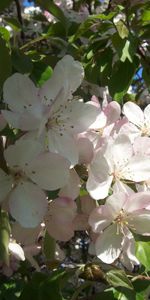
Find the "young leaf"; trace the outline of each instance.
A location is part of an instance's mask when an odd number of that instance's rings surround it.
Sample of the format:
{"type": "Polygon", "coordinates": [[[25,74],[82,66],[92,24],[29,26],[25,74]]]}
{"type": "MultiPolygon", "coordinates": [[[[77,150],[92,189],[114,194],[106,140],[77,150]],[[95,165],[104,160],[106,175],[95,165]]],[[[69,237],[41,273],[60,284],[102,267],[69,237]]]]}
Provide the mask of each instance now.
{"type": "Polygon", "coordinates": [[[8,246],[10,237],[10,233],[11,231],[9,222],[8,215],[5,211],[1,211],[0,214],[0,261],[5,262],[8,266],[9,262],[9,255],[8,246]]]}
{"type": "Polygon", "coordinates": [[[123,270],[113,269],[109,271],[106,274],[106,279],[111,286],[116,287],[124,287],[128,289],[133,289],[133,286],[131,282],[128,278],[126,274],[123,270]]]}
{"type": "Polygon", "coordinates": [[[149,272],[150,269],[150,254],[149,256],[150,252],[150,242],[139,241],[137,242],[136,243],[136,256],[138,259],[145,267],[149,272]]]}
{"type": "Polygon", "coordinates": [[[45,255],[47,260],[50,261],[55,259],[55,255],[56,241],[49,235],[47,231],[46,232],[44,240],[44,244],[43,248],[44,252],[45,255]]]}

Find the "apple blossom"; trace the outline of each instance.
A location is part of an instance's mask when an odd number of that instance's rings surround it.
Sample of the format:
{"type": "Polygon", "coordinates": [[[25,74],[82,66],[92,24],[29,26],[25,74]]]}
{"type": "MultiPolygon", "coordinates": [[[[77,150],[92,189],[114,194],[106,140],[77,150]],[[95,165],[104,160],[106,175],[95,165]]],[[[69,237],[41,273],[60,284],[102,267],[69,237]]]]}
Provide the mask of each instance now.
{"type": "Polygon", "coordinates": [[[54,239],[62,241],[67,241],[72,238],[74,234],[74,230],[73,221],[76,215],[77,207],[75,202],[71,198],[65,197],[59,197],[54,200],[49,202],[49,204],[47,213],[45,217],[45,222],[46,228],[48,232],[54,239]]]}
{"type": "Polygon", "coordinates": [[[84,135],[87,138],[93,143],[95,149],[103,145],[103,143],[107,140],[110,135],[114,134],[115,130],[115,126],[116,122],[120,119],[120,115],[121,111],[120,106],[117,102],[113,101],[112,100],[109,104],[105,99],[105,103],[103,100],[102,107],[102,109],[98,100],[94,95],[92,98],[91,104],[93,104],[97,109],[97,116],[94,122],[90,126],[87,130],[84,135]]]}
{"type": "Polygon", "coordinates": [[[66,55],[63,59],[58,62],[55,68],[52,76],[40,89],[36,88],[31,80],[26,76],[18,73],[14,74],[5,81],[3,92],[4,90],[4,101],[8,104],[11,111],[5,110],[2,112],[5,118],[13,127],[18,128],[24,131],[29,131],[33,132],[33,137],[38,138],[43,137],[43,141],[51,152],[58,153],[70,160],[73,165],[78,162],[78,151],[74,135],[86,130],[94,120],[97,113],[95,107],[86,102],[85,105],[82,101],[72,97],[72,95],[79,86],[83,78],[84,74],[83,68],[81,64],[68,55],[66,55]]]}
{"type": "Polygon", "coordinates": [[[11,215],[24,227],[36,227],[42,220],[45,214],[47,207],[47,203],[46,196],[42,189],[47,190],[54,190],[63,186],[66,184],[69,177],[69,162],[59,155],[54,153],[44,152],[40,143],[33,140],[18,140],[15,144],[10,146],[3,152],[9,169],[9,175],[6,174],[0,169],[0,200],[3,201],[7,196],[9,200],[9,207],[11,215]]]}
{"type": "MultiPolygon", "coordinates": [[[[149,224],[150,220],[150,210],[145,208],[150,202],[150,193],[146,192],[136,193],[130,196],[125,193],[121,193],[112,194],[106,201],[105,205],[102,205],[94,209],[89,218],[89,223],[95,233],[100,233],[96,240],[95,245],[96,255],[104,262],[110,264],[114,262],[121,255],[122,251],[129,247],[129,238],[131,243],[134,239],[131,239],[131,231],[138,234],[145,235],[150,234],[149,224]]],[[[130,253],[134,255],[133,250],[134,252],[134,247],[130,247],[129,253],[126,252],[130,260],[130,253]]]]}
{"type": "MultiPolygon", "coordinates": [[[[131,132],[131,137],[134,133],[134,136],[150,136],[150,104],[146,106],[146,107],[143,112],[142,109],[136,104],[132,102],[129,101],[125,103],[123,107],[123,112],[124,114],[127,118],[129,122],[127,129],[130,135],[130,130],[131,132]]],[[[125,126],[126,128],[126,125],[125,126]]]]}
{"type": "Polygon", "coordinates": [[[89,177],[87,183],[87,189],[91,196],[96,200],[105,198],[108,194],[112,183],[120,181],[125,181],[141,182],[145,180],[149,179],[150,169],[150,157],[146,157],[145,155],[135,155],[133,149],[131,142],[127,135],[118,135],[118,137],[114,140],[109,139],[107,145],[106,143],[103,147],[96,151],[95,155],[89,167],[89,177]]]}

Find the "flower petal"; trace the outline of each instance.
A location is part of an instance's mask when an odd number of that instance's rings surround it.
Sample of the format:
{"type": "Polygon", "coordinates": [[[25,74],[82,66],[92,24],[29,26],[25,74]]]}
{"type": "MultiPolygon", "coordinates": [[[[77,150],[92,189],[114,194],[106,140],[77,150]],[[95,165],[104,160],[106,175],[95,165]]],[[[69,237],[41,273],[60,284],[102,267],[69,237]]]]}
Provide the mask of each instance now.
{"type": "Polygon", "coordinates": [[[34,85],[32,81],[26,75],[18,74],[20,73],[15,73],[5,81],[4,86],[3,92],[4,98],[4,102],[8,104],[10,108],[16,112],[21,112],[23,111],[25,107],[31,107],[33,103],[36,103],[38,98],[38,90],[34,85]]]}
{"type": "Polygon", "coordinates": [[[63,96],[58,99],[59,104],[63,104],[62,103],[67,101],[67,99],[71,98],[73,92],[78,88],[81,83],[84,76],[84,70],[80,62],[74,60],[70,55],[66,55],[57,63],[54,69],[54,71],[51,78],[42,86],[40,93],[40,95],[43,100],[46,104],[52,104],[54,99],[55,99],[62,88],[63,88],[64,92],[63,96]]]}
{"type": "Polygon", "coordinates": [[[142,209],[138,211],[134,211],[132,214],[131,213],[127,219],[128,223],[128,225],[131,229],[132,230],[139,234],[144,235],[150,235],[150,225],[149,227],[150,221],[150,210],[143,209],[142,211],[142,209]]]}
{"type": "Polygon", "coordinates": [[[136,155],[131,158],[128,164],[122,171],[122,178],[125,179],[133,181],[138,182],[144,181],[149,179],[150,175],[150,157],[148,157],[136,155]]]}
{"type": "Polygon", "coordinates": [[[31,162],[29,167],[28,170],[26,168],[26,172],[29,177],[37,184],[43,189],[48,190],[55,190],[62,187],[66,185],[69,178],[69,170],[70,164],[66,159],[59,155],[54,153],[42,153],[32,162],[31,162]]]}
{"type": "Polygon", "coordinates": [[[146,124],[150,126],[150,104],[146,106],[144,110],[144,115],[146,123],[146,124]]]}
{"type": "Polygon", "coordinates": [[[29,182],[21,182],[12,192],[10,195],[9,200],[9,206],[11,215],[24,227],[29,228],[35,227],[42,221],[47,209],[47,202],[45,194],[38,186],[29,182]]]}
{"type": "Polygon", "coordinates": [[[10,145],[4,152],[4,155],[9,167],[14,168],[20,168],[18,167],[26,168],[30,163],[43,149],[42,145],[37,141],[30,139],[20,139],[22,140],[18,140],[14,145],[10,145]]]}
{"type": "Polygon", "coordinates": [[[45,221],[46,227],[50,235],[57,240],[64,241],[66,241],[70,239],[74,235],[74,231],[73,220],[75,218],[76,214],[76,210],[77,208],[75,202],[70,198],[65,197],[63,198],[58,198],[51,202],[50,202],[47,215],[46,214],[45,221]]]}
{"type": "Polygon", "coordinates": [[[89,217],[89,223],[92,228],[93,231],[97,233],[99,233],[109,226],[111,223],[113,219],[111,215],[110,214],[109,210],[105,205],[101,205],[93,210],[89,217]]]}
{"type": "Polygon", "coordinates": [[[94,176],[91,173],[87,181],[86,187],[88,191],[92,198],[96,200],[103,199],[108,196],[109,191],[113,178],[113,176],[111,176],[107,177],[106,181],[104,181],[100,183],[96,181],[94,176]]]}
{"type": "Polygon", "coordinates": [[[60,190],[58,195],[61,197],[69,197],[73,199],[73,200],[77,198],[79,194],[80,190],[80,185],[81,187],[80,180],[80,179],[78,175],[74,169],[72,169],[71,168],[70,173],[69,179],[66,185],[60,190]]]}
{"type": "Polygon", "coordinates": [[[97,255],[99,259],[101,259],[104,263],[109,264],[113,263],[119,256],[121,252],[121,248],[122,238],[123,238],[121,234],[117,234],[117,228],[116,224],[114,224],[105,229],[105,230],[97,239],[95,244],[96,254],[97,255]]]}
{"type": "Polygon", "coordinates": [[[39,225],[38,227],[32,228],[26,228],[22,227],[19,223],[15,222],[12,226],[12,235],[13,239],[14,239],[18,242],[24,245],[29,245],[34,244],[37,239],[39,234],[41,230],[41,226],[39,225]]]}
{"type": "Polygon", "coordinates": [[[139,127],[141,127],[143,125],[144,121],[144,115],[140,107],[134,103],[129,101],[125,103],[123,107],[123,112],[126,117],[127,117],[130,122],[138,126],[139,127]]]}
{"type": "Polygon", "coordinates": [[[48,133],[48,143],[49,151],[52,152],[57,153],[69,160],[72,165],[73,166],[77,164],[78,162],[78,149],[77,144],[74,138],[66,132],[61,133],[61,136],[57,131],[51,130],[49,130],[48,133]]]}
{"type": "Polygon", "coordinates": [[[8,246],[8,248],[11,253],[16,259],[24,261],[25,259],[24,251],[23,251],[22,247],[18,244],[14,242],[10,242],[8,246]]]}
{"type": "Polygon", "coordinates": [[[146,208],[147,207],[150,205],[150,192],[138,192],[140,193],[135,193],[129,197],[124,207],[125,210],[129,212],[133,212],[134,214],[134,211],[146,208]]]}

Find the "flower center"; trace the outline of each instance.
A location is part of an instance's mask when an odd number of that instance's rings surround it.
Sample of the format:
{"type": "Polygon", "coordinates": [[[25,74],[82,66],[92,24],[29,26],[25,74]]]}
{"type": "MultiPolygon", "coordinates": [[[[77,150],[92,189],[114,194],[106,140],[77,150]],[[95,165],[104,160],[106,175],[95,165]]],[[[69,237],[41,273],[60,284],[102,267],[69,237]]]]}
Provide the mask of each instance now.
{"type": "Polygon", "coordinates": [[[145,125],[141,128],[142,136],[150,136],[150,127],[148,125],[145,125]]]}

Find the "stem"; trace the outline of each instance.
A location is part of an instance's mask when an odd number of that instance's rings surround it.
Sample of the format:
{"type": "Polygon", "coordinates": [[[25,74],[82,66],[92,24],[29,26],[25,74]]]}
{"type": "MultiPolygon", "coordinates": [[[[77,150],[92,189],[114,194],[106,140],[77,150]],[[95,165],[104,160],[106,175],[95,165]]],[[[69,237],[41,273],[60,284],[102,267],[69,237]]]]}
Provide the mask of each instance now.
{"type": "MultiPolygon", "coordinates": [[[[21,26],[23,26],[23,21],[21,11],[21,6],[19,0],[14,0],[16,5],[17,13],[18,20],[21,26]]],[[[21,30],[21,37],[23,41],[25,37],[23,30],[21,30]]]]}
{"type": "Polygon", "coordinates": [[[150,281],[150,276],[139,275],[137,276],[132,278],[131,281],[133,282],[139,279],[140,280],[145,280],[150,281]]]}
{"type": "Polygon", "coordinates": [[[20,47],[20,50],[23,50],[29,47],[29,46],[34,44],[35,43],[39,42],[40,41],[49,38],[46,36],[42,36],[38,37],[33,40],[32,40],[29,42],[20,47]]]}

